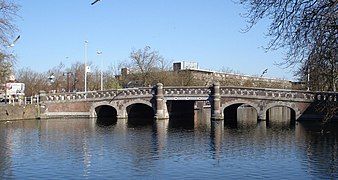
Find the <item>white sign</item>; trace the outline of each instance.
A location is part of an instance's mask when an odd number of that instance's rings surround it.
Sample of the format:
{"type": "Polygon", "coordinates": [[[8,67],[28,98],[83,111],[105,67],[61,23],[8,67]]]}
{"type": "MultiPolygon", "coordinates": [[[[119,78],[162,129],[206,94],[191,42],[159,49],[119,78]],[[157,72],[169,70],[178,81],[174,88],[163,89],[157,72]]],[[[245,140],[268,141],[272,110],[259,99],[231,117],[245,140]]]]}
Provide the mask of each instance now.
{"type": "Polygon", "coordinates": [[[91,70],[90,66],[86,66],[86,73],[90,73],[91,71],[91,70]]]}

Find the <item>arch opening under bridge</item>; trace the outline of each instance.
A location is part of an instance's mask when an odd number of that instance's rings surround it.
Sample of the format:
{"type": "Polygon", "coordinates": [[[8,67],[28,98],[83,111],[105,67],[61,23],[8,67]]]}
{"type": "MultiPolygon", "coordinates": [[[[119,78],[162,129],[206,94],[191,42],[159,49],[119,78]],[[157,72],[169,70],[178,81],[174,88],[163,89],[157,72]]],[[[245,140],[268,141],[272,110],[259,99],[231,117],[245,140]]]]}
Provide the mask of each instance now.
{"type": "Polygon", "coordinates": [[[117,121],[117,110],[113,107],[109,105],[99,105],[101,106],[97,106],[95,109],[97,119],[97,123],[101,125],[112,125],[116,123],[117,121]]]}
{"type": "Polygon", "coordinates": [[[154,119],[154,114],[155,116],[154,110],[152,107],[147,104],[141,103],[134,103],[136,104],[131,104],[126,107],[126,111],[128,119],[128,126],[148,125],[150,125],[153,123],[154,119]]]}
{"type": "Polygon", "coordinates": [[[296,120],[296,110],[288,106],[279,105],[275,105],[277,106],[274,106],[267,108],[265,112],[266,114],[266,121],[268,126],[287,126],[294,125],[296,120]]]}
{"type": "Polygon", "coordinates": [[[257,108],[250,104],[245,102],[236,102],[236,103],[225,106],[223,110],[223,114],[225,125],[227,125],[231,127],[246,126],[252,126],[257,124],[258,118],[258,113],[257,108]]]}

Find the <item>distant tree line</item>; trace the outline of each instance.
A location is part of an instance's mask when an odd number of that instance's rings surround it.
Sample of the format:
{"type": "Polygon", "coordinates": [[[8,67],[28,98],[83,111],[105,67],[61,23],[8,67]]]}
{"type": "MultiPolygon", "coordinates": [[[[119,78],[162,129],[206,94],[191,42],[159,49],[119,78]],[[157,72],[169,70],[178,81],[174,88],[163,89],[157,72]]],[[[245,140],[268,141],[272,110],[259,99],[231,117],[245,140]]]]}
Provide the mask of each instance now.
{"type": "MultiPolygon", "coordinates": [[[[110,89],[124,88],[141,87],[150,87],[155,85],[160,82],[167,86],[210,86],[214,81],[218,81],[221,85],[226,86],[264,87],[273,88],[291,88],[291,82],[280,80],[282,81],[270,82],[259,77],[244,78],[240,75],[233,75],[225,76],[225,74],[234,71],[227,69],[221,77],[210,72],[204,72],[185,70],[174,71],[171,67],[172,63],[161,56],[159,52],[155,50],[151,50],[150,46],[145,47],[137,50],[132,50],[130,54],[129,60],[119,64],[117,67],[111,66],[103,72],[103,87],[105,90],[110,89]],[[287,85],[281,83],[279,82],[287,82],[287,85]]],[[[44,72],[37,72],[28,68],[18,69],[15,74],[17,82],[25,83],[26,87],[26,94],[28,96],[37,94],[41,91],[51,92],[55,93],[84,91],[84,63],[80,62],[75,62],[70,67],[66,67],[62,62],[60,64],[44,72]]],[[[101,84],[101,70],[90,63],[91,71],[87,75],[87,91],[100,90],[101,84]]]]}
{"type": "MultiPolygon", "coordinates": [[[[29,68],[20,69],[15,73],[17,82],[25,83],[25,94],[28,96],[35,95],[39,93],[39,91],[43,91],[56,93],[69,92],[75,92],[84,91],[84,63],[78,62],[73,63],[70,67],[66,67],[62,62],[56,66],[45,72],[37,72],[29,68]]],[[[91,72],[87,74],[87,91],[96,90],[100,90],[101,85],[100,77],[101,79],[101,71],[97,67],[92,65],[91,72]]],[[[103,83],[104,89],[115,89],[120,87],[114,76],[113,71],[108,70],[103,72],[103,83]]]]}

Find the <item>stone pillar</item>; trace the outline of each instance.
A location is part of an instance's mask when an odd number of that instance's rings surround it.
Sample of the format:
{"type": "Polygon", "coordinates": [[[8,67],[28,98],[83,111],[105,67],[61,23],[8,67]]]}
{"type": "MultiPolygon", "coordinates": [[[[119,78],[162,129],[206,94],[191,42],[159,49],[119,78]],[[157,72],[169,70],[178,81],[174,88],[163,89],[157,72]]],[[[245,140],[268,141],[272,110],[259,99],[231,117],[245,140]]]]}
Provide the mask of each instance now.
{"type": "Polygon", "coordinates": [[[123,132],[121,133],[125,133],[127,128],[128,123],[128,119],[126,118],[118,118],[117,121],[116,125],[114,129],[116,128],[118,130],[123,132]]]}
{"type": "Polygon", "coordinates": [[[211,92],[210,96],[211,102],[211,119],[214,120],[223,120],[221,109],[221,105],[220,100],[221,100],[220,91],[220,86],[219,82],[217,82],[213,84],[211,88],[211,92]]]}
{"type": "Polygon", "coordinates": [[[45,91],[39,91],[39,95],[37,97],[37,111],[36,118],[39,119],[44,117],[45,116],[47,115],[43,115],[45,110],[45,107],[47,107],[43,104],[41,103],[44,102],[47,100],[46,93],[45,91]]]}
{"type": "Polygon", "coordinates": [[[265,111],[261,110],[258,112],[258,120],[261,121],[266,121],[267,120],[266,113],[265,111]]]}
{"type": "Polygon", "coordinates": [[[167,139],[169,123],[169,119],[163,119],[155,122],[156,126],[155,125],[156,131],[157,149],[156,153],[161,153],[165,148],[167,139]]]}
{"type": "Polygon", "coordinates": [[[156,110],[155,119],[159,120],[160,119],[168,119],[169,117],[167,109],[165,99],[164,101],[163,84],[161,83],[159,83],[156,85],[155,96],[156,101],[155,106],[156,110]]]}

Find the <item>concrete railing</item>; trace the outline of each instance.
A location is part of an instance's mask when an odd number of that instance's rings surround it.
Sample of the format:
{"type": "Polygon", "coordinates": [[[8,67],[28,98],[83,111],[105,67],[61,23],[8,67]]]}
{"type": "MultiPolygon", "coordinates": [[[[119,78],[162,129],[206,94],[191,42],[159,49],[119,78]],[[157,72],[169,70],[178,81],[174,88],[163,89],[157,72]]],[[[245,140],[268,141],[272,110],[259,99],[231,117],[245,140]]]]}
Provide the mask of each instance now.
{"type": "Polygon", "coordinates": [[[14,98],[10,98],[4,101],[6,102],[2,103],[6,105],[19,106],[24,106],[32,104],[39,104],[40,101],[39,96],[40,95],[36,95],[34,96],[22,97],[14,98]]]}
{"type": "MultiPolygon", "coordinates": [[[[232,97],[245,98],[262,99],[283,100],[288,101],[311,102],[317,100],[321,101],[322,100],[337,101],[337,97],[338,93],[334,92],[320,92],[304,91],[300,91],[281,89],[253,88],[237,87],[220,87],[220,97],[232,97]]],[[[70,93],[45,94],[45,98],[41,99],[43,101],[47,101],[51,102],[56,101],[72,101],[108,99],[123,99],[138,98],[154,96],[154,88],[150,87],[144,87],[140,88],[135,88],[119,89],[100,91],[94,91],[70,93]]],[[[194,87],[163,87],[163,93],[164,97],[205,97],[210,95],[211,91],[210,87],[200,86],[194,87]]]]}
{"type": "Polygon", "coordinates": [[[248,98],[263,99],[287,100],[300,101],[311,102],[316,100],[320,101],[322,100],[337,101],[337,99],[338,93],[334,92],[324,92],[302,91],[291,90],[279,89],[272,89],[256,88],[252,88],[230,87],[222,87],[221,86],[220,91],[221,96],[226,96],[239,97],[243,98],[244,97],[248,98]]]}
{"type": "Polygon", "coordinates": [[[185,95],[189,96],[198,95],[206,95],[210,94],[210,88],[202,86],[200,87],[196,86],[198,87],[164,87],[164,94],[165,96],[176,95],[185,95]]]}
{"type": "Polygon", "coordinates": [[[47,94],[46,93],[44,101],[50,101],[48,102],[55,101],[72,101],[83,100],[104,99],[108,99],[119,98],[117,99],[126,98],[134,98],[135,96],[139,97],[146,96],[151,96],[153,95],[152,88],[130,88],[126,89],[119,89],[100,91],[89,91],[85,93],[86,92],[67,93],[47,94]]]}

